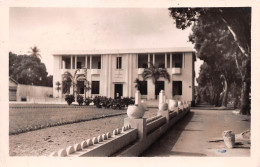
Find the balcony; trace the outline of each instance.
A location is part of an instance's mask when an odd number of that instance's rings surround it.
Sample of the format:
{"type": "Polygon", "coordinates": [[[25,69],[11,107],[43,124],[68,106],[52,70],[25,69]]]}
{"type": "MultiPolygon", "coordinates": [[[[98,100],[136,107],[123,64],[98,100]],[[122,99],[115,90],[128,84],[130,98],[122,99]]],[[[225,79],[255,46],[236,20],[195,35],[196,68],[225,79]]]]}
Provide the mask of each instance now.
{"type": "Polygon", "coordinates": [[[180,74],[181,74],[182,68],[175,67],[173,68],[172,69],[172,74],[176,75],[177,73],[177,75],[180,74]]]}
{"type": "Polygon", "coordinates": [[[91,75],[100,75],[101,71],[101,69],[91,69],[91,75]]]}
{"type": "Polygon", "coordinates": [[[144,68],[138,68],[138,75],[140,75],[144,72],[144,68]]]}

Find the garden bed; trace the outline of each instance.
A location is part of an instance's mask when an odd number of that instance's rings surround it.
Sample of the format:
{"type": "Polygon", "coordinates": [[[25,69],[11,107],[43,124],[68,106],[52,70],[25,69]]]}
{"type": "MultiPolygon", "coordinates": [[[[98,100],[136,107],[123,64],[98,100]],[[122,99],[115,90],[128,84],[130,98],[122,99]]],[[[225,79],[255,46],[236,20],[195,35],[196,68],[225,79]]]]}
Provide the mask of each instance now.
{"type": "Polygon", "coordinates": [[[42,129],[43,128],[62,125],[67,124],[75,123],[108,117],[126,114],[126,110],[99,109],[93,106],[78,106],[58,105],[47,105],[30,104],[28,105],[14,105],[10,106],[9,111],[9,135],[17,134],[34,130],[42,129]]]}

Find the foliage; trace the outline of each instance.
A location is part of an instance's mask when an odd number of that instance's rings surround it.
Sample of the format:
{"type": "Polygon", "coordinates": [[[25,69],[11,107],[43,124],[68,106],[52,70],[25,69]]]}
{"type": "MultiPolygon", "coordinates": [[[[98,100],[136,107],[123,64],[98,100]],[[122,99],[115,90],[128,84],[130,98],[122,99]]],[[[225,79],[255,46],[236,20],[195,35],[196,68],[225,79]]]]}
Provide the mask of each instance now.
{"type": "Polygon", "coordinates": [[[90,98],[85,98],[85,102],[84,100],[86,106],[90,106],[89,105],[92,101],[92,99],[90,98]]]}
{"type": "Polygon", "coordinates": [[[39,52],[40,52],[40,51],[38,47],[36,46],[29,48],[32,50],[29,51],[30,55],[31,56],[37,58],[39,58],[40,60],[41,56],[39,52]]]}
{"type": "MultiPolygon", "coordinates": [[[[231,85],[239,78],[241,79],[241,106],[240,113],[245,114],[250,114],[249,106],[250,102],[249,97],[251,81],[251,76],[250,72],[251,66],[251,18],[251,8],[245,7],[241,8],[170,8],[170,14],[175,21],[177,29],[184,29],[192,25],[193,25],[192,31],[193,31],[189,38],[191,42],[195,43],[195,47],[198,57],[208,63],[207,65],[219,72],[219,77],[221,80],[221,85],[223,90],[221,93],[223,100],[221,105],[226,105],[228,92],[231,85]],[[236,70],[232,67],[237,66],[236,70]]],[[[212,82],[211,80],[206,82],[212,82]]]]}
{"type": "Polygon", "coordinates": [[[79,105],[82,105],[84,100],[83,101],[83,96],[81,95],[77,95],[77,101],[79,105]]]}
{"type": "Polygon", "coordinates": [[[25,55],[18,55],[14,53],[10,52],[9,53],[9,76],[10,76],[15,79],[18,83],[27,85],[31,85],[46,86],[52,87],[52,76],[47,76],[48,74],[45,66],[38,57],[36,57],[25,55]]]}
{"type": "Polygon", "coordinates": [[[58,81],[54,84],[56,84],[56,88],[55,89],[59,92],[61,89],[60,85],[61,87],[61,83],[58,81]]]}
{"type": "Polygon", "coordinates": [[[102,108],[102,107],[106,109],[110,108],[113,109],[124,109],[124,108],[129,106],[127,105],[134,104],[134,99],[132,98],[124,97],[126,98],[119,99],[115,99],[109,98],[102,96],[96,96],[93,100],[94,105],[98,108],[102,108]]]}
{"type": "Polygon", "coordinates": [[[73,101],[74,103],[75,99],[74,95],[67,95],[65,96],[65,100],[69,106],[70,105],[71,105],[73,101]]]}
{"type": "Polygon", "coordinates": [[[155,84],[155,83],[160,77],[164,78],[168,80],[169,83],[170,79],[170,76],[168,72],[167,73],[167,69],[163,68],[156,67],[156,66],[151,63],[150,62],[150,67],[144,69],[143,73],[142,74],[143,79],[146,80],[149,78],[151,78],[154,84],[155,84]]]}

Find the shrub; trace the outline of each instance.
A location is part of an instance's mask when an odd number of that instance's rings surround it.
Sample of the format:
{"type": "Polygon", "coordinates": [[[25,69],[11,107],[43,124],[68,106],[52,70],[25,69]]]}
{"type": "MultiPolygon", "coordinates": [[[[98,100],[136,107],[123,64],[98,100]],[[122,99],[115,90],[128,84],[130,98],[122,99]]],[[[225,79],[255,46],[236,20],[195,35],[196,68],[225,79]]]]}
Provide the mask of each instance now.
{"type": "Polygon", "coordinates": [[[89,105],[92,101],[92,99],[90,98],[86,98],[85,101],[85,105],[89,106],[89,105]]]}
{"type": "Polygon", "coordinates": [[[132,98],[128,98],[128,97],[120,99],[114,99],[101,96],[96,96],[93,100],[94,105],[98,108],[103,108],[101,107],[108,109],[106,108],[119,109],[124,109],[124,108],[129,106],[127,105],[134,104],[134,99],[132,98]]]}
{"type": "Polygon", "coordinates": [[[75,101],[75,99],[74,95],[67,95],[65,96],[65,100],[69,106],[70,104],[71,106],[71,103],[75,101]]]}
{"type": "Polygon", "coordinates": [[[77,101],[79,105],[82,105],[84,100],[83,101],[83,96],[81,95],[77,95],[77,101]]]}

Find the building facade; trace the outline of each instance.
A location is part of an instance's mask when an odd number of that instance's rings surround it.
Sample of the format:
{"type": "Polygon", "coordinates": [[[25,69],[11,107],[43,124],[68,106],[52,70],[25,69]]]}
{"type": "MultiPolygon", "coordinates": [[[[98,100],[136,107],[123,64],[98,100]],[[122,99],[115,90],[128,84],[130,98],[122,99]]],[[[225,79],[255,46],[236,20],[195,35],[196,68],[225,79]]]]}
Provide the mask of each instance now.
{"type": "MultiPolygon", "coordinates": [[[[58,81],[62,84],[62,74],[68,71],[73,75],[77,69],[76,75],[86,74],[87,79],[90,83],[91,90],[85,92],[84,85],[84,81],[79,78],[77,81],[77,91],[83,95],[86,93],[86,97],[92,97],[97,95],[110,97],[114,98],[118,96],[129,97],[134,97],[134,95],[136,90],[134,82],[136,78],[142,80],[142,72],[152,63],[156,66],[161,67],[165,67],[170,75],[170,82],[162,78],[160,78],[154,85],[151,79],[143,82],[141,89],[142,98],[147,99],[155,99],[161,90],[164,89],[167,97],[178,100],[194,101],[194,80],[195,74],[194,67],[195,55],[192,48],[164,48],[160,49],[150,49],[128,50],[113,50],[103,51],[99,50],[85,51],[58,51],[53,54],[54,59],[53,90],[54,97],[64,97],[62,91],[57,91],[54,84],[58,81]]],[[[70,93],[72,93],[72,89],[71,87],[70,93]]]]}

